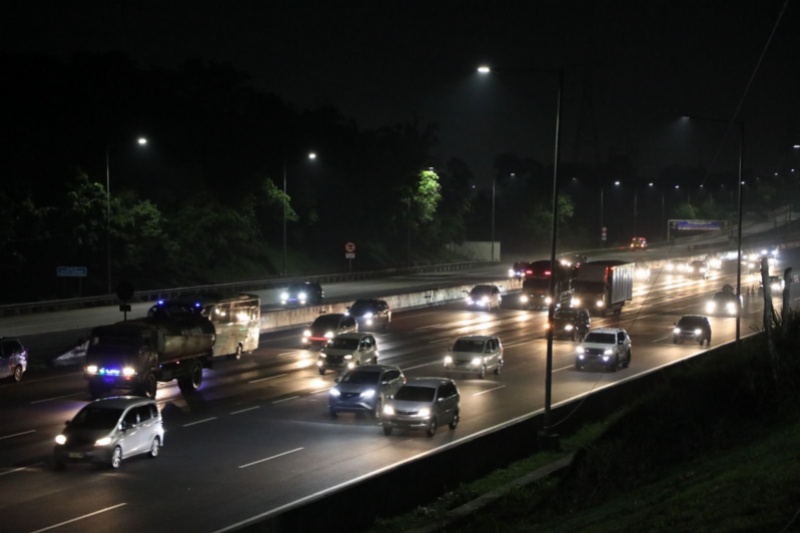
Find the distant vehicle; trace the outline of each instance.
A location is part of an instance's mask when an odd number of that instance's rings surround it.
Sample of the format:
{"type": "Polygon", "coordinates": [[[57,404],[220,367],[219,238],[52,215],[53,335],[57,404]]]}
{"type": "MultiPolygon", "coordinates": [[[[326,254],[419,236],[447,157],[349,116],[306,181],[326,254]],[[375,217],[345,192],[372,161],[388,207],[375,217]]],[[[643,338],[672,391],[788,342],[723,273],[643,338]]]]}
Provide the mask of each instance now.
{"type": "Polygon", "coordinates": [[[444,359],[444,367],[447,372],[457,372],[474,374],[481,378],[486,376],[487,371],[492,371],[496,374],[500,374],[504,362],[503,357],[503,347],[499,337],[479,335],[457,338],[450,352],[444,359]]]}
{"type": "Polygon", "coordinates": [[[630,245],[630,249],[634,251],[641,250],[643,251],[647,249],[647,239],[644,237],[634,236],[631,241],[630,245]]]}
{"type": "Polygon", "coordinates": [[[343,371],[367,364],[377,364],[379,353],[377,343],[373,335],[365,333],[344,333],[333,337],[320,351],[317,364],[319,374],[324,375],[327,370],[343,371]]]}
{"type": "Polygon", "coordinates": [[[318,305],[322,303],[324,296],[324,292],[320,284],[316,282],[305,281],[307,282],[294,283],[290,284],[286,289],[281,292],[280,299],[282,305],[318,305]]]}
{"type": "Polygon", "coordinates": [[[697,341],[701,347],[704,342],[709,346],[711,339],[711,325],[709,320],[706,316],[700,315],[684,315],[674,324],[673,335],[673,344],[681,344],[686,340],[697,341]]]}
{"type": "Polygon", "coordinates": [[[527,268],[529,263],[525,261],[518,261],[514,262],[508,273],[509,278],[516,279],[523,279],[525,276],[525,272],[527,268]]]}
{"type": "Polygon", "coordinates": [[[695,260],[690,262],[686,267],[685,272],[686,275],[691,278],[706,280],[708,278],[709,270],[708,264],[704,261],[699,260],[695,260]]]}
{"type": "Polygon", "coordinates": [[[406,378],[399,367],[386,365],[366,365],[346,371],[337,381],[337,385],[330,389],[329,396],[329,412],[332,418],[336,418],[340,412],[368,412],[379,418],[387,398],[395,394],[400,387],[406,383],[406,378]]]}
{"type": "Polygon", "coordinates": [[[330,340],[339,335],[346,333],[354,333],[358,332],[358,325],[354,317],[341,313],[329,313],[318,316],[314,321],[303,333],[302,338],[302,342],[304,346],[323,346],[330,340]]]}
{"type": "Polygon", "coordinates": [[[624,305],[632,299],[635,269],[634,263],[616,260],[605,260],[601,261],[591,261],[580,266],[576,271],[572,282],[573,298],[574,306],[586,308],[590,313],[596,313],[604,316],[609,312],[619,316],[624,305]]]}
{"type": "Polygon", "coordinates": [[[386,301],[377,299],[358,299],[352,305],[348,307],[346,313],[355,318],[358,323],[359,331],[381,329],[388,332],[392,317],[392,312],[391,308],[386,301]]]}
{"type": "Polygon", "coordinates": [[[553,318],[553,338],[556,339],[566,338],[574,341],[582,339],[589,330],[591,326],[591,318],[588,310],[581,308],[562,307],[555,310],[553,318]]]}
{"type": "Polygon", "coordinates": [[[162,419],[155,401],[139,397],[124,396],[106,398],[89,403],[82,408],[55,439],[54,460],[57,468],[64,468],[68,462],[89,462],[107,465],[115,469],[119,468],[123,460],[139,454],[147,454],[152,458],[157,457],[164,442],[164,432],[162,419]]]}
{"type": "Polygon", "coordinates": [[[414,429],[418,428],[426,430],[426,434],[430,437],[434,435],[439,425],[447,423],[452,430],[456,429],[460,419],[460,394],[456,385],[451,379],[439,378],[417,378],[402,385],[394,396],[387,401],[383,409],[381,419],[384,435],[390,435],[394,428],[414,429]]]}
{"type": "Polygon", "coordinates": [[[555,263],[555,270],[553,270],[550,260],[543,260],[530,263],[518,300],[521,307],[529,309],[544,309],[549,307],[553,299],[550,294],[551,288],[551,278],[553,278],[555,299],[558,306],[569,305],[572,296],[571,287],[572,270],[559,262],[555,263]]]}
{"type": "Polygon", "coordinates": [[[588,257],[583,254],[576,253],[562,256],[558,258],[559,262],[565,267],[570,268],[577,268],[582,264],[588,262],[588,257]]]}
{"type": "Polygon", "coordinates": [[[687,262],[682,260],[671,260],[664,264],[663,270],[668,274],[675,275],[681,275],[685,274],[688,268],[687,262]]]}
{"type": "Polygon", "coordinates": [[[597,328],[589,331],[577,348],[576,353],[575,365],[577,370],[582,370],[590,366],[599,366],[604,368],[608,371],[615,371],[620,368],[627,368],[631,362],[632,352],[631,339],[624,328],[597,328]]]}
{"type": "Polygon", "coordinates": [[[207,294],[198,295],[160,301],[147,312],[149,317],[164,316],[178,319],[184,314],[198,314],[209,319],[215,327],[215,341],[213,347],[213,357],[226,356],[231,359],[240,359],[243,353],[251,353],[258,348],[261,326],[261,302],[258,296],[250,294],[233,294],[229,295],[207,294]]]}
{"type": "Polygon", "coordinates": [[[736,295],[731,285],[725,285],[722,290],[714,294],[711,300],[706,303],[706,313],[718,316],[736,316],[741,313],[743,305],[742,298],[736,295]]]}
{"type": "Polygon", "coordinates": [[[20,382],[27,368],[28,356],[27,350],[19,340],[15,338],[8,338],[0,337],[0,379],[7,378],[14,382],[20,382]]]}
{"type": "Polygon", "coordinates": [[[477,285],[466,295],[466,302],[469,307],[488,310],[499,309],[501,304],[502,298],[500,288],[494,285],[477,285]]]}

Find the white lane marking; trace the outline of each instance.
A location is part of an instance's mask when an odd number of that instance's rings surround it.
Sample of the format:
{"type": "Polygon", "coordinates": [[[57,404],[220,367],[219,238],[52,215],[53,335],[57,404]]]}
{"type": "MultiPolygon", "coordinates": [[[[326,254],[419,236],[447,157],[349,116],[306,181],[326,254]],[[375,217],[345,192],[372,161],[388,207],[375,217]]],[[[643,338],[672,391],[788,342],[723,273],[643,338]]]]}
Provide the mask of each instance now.
{"type": "Polygon", "coordinates": [[[502,389],[506,387],[506,385],[502,385],[500,386],[473,394],[473,396],[477,396],[491,392],[497,390],[502,389]]]}
{"type": "Polygon", "coordinates": [[[557,369],[554,369],[553,372],[557,372],[565,370],[569,370],[574,368],[574,365],[571,364],[557,369]]]}
{"type": "Polygon", "coordinates": [[[326,392],[330,391],[330,387],[327,388],[315,390],[310,392],[309,395],[314,395],[322,392],[326,392]]]}
{"type": "Polygon", "coordinates": [[[285,452],[263,459],[239,466],[240,469],[245,468],[250,466],[268,461],[287,455],[303,450],[305,448],[301,447],[285,452]]]}
{"type": "Polygon", "coordinates": [[[0,473],[0,477],[1,476],[9,474],[16,472],[22,471],[37,465],[44,464],[40,462],[24,467],[17,468],[6,472],[0,473]]]}
{"type": "Polygon", "coordinates": [[[442,364],[440,361],[434,361],[436,362],[431,362],[404,368],[404,370],[411,370],[433,365],[442,364]]]}
{"type": "Polygon", "coordinates": [[[435,328],[441,328],[445,325],[440,323],[439,324],[435,324],[424,326],[415,329],[418,331],[435,328]]]}
{"type": "Polygon", "coordinates": [[[29,430],[27,431],[26,431],[9,435],[3,436],[0,437],[0,440],[11,438],[15,437],[32,433],[33,433],[37,430],[29,430]]]}
{"type": "Polygon", "coordinates": [[[295,354],[296,352],[297,351],[293,351],[291,352],[286,352],[279,354],[278,353],[278,357],[287,357],[295,354]]]}
{"type": "Polygon", "coordinates": [[[105,512],[127,505],[127,503],[122,503],[114,506],[108,507],[79,517],[37,530],[31,533],[38,533],[49,530],[57,528],[64,525],[84,519],[105,512]]]}
{"type": "Polygon", "coordinates": [[[287,374],[283,373],[285,374],[274,375],[276,376],[270,376],[249,381],[249,383],[256,383],[265,381],[275,379],[286,376],[287,374]]]}
{"type": "Polygon", "coordinates": [[[58,399],[66,398],[76,396],[82,395],[85,393],[81,392],[78,392],[80,393],[76,393],[59,396],[33,401],[32,400],[31,405],[50,401],[58,399]]]}
{"type": "Polygon", "coordinates": [[[216,418],[217,417],[212,417],[210,418],[209,418],[185,424],[181,427],[188,427],[196,425],[215,420],[216,418]]]}
{"type": "Polygon", "coordinates": [[[261,407],[259,406],[255,406],[251,407],[228,413],[231,415],[234,415],[253,410],[258,409],[261,407]]]}
{"type": "Polygon", "coordinates": [[[447,343],[451,342],[451,339],[439,339],[437,340],[432,340],[427,343],[431,344],[447,343]]]}
{"type": "Polygon", "coordinates": [[[522,341],[518,342],[509,344],[504,344],[503,347],[506,348],[510,348],[527,344],[530,344],[534,341],[522,341]]]}
{"type": "Polygon", "coordinates": [[[274,404],[282,403],[288,401],[298,398],[300,396],[292,396],[290,397],[275,401],[271,402],[274,404]]]}

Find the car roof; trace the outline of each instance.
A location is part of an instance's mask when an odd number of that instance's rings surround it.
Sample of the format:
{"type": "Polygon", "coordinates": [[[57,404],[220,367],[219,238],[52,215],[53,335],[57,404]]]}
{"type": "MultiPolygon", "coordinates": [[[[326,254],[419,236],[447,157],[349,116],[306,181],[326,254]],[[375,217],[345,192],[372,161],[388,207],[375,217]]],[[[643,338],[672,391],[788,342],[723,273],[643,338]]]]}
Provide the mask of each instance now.
{"type": "Polygon", "coordinates": [[[470,336],[465,336],[459,337],[455,340],[481,341],[485,341],[485,340],[497,338],[496,336],[490,335],[468,335],[470,336]]]}
{"type": "Polygon", "coordinates": [[[355,332],[351,333],[346,333],[340,334],[335,336],[334,339],[354,339],[359,340],[366,337],[371,337],[372,335],[368,333],[360,333],[355,332]]]}
{"type": "Polygon", "coordinates": [[[683,315],[679,320],[679,321],[688,320],[686,321],[696,320],[707,321],[708,319],[709,318],[704,315],[699,315],[692,314],[688,315],[683,315]]]}
{"type": "Polygon", "coordinates": [[[92,406],[113,409],[125,409],[132,406],[142,405],[155,404],[155,400],[137,396],[116,396],[99,399],[87,404],[92,406]]]}
{"type": "Polygon", "coordinates": [[[384,372],[392,370],[402,371],[399,367],[391,365],[385,365],[379,364],[377,365],[361,365],[347,371],[348,373],[367,372],[371,372],[380,371],[384,372]]]}
{"type": "Polygon", "coordinates": [[[599,328],[596,328],[590,329],[588,333],[611,333],[615,334],[619,332],[623,332],[628,333],[623,329],[625,328],[614,328],[603,327],[599,328]]]}
{"type": "Polygon", "coordinates": [[[434,377],[422,377],[418,378],[413,378],[407,381],[402,387],[413,386],[431,388],[437,388],[443,384],[453,382],[453,380],[448,378],[434,377]]]}

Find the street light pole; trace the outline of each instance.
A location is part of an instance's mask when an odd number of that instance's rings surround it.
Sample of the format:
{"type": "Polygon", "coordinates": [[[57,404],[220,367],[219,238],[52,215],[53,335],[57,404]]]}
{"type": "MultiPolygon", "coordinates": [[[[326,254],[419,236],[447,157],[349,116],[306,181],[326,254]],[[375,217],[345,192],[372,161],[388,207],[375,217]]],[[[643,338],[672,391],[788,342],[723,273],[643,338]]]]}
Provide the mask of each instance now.
{"type": "Polygon", "coordinates": [[[288,200],[287,193],[287,165],[284,160],[283,171],[283,222],[282,226],[283,248],[282,276],[286,277],[287,267],[287,211],[286,213],[288,200]]]}
{"type": "Polygon", "coordinates": [[[496,190],[496,175],[494,175],[492,183],[492,194],[491,227],[491,257],[490,261],[494,262],[495,258],[495,253],[494,255],[495,247],[495,212],[496,190]]]}

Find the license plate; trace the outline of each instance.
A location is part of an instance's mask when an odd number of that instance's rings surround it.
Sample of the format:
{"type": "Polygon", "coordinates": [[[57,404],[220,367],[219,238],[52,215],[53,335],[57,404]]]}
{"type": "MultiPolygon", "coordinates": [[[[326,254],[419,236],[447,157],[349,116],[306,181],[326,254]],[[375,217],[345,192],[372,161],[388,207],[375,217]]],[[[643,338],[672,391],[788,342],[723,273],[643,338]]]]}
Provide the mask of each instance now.
{"type": "Polygon", "coordinates": [[[83,458],[83,454],[78,452],[70,452],[68,455],[69,458],[78,459],[83,458]]]}

